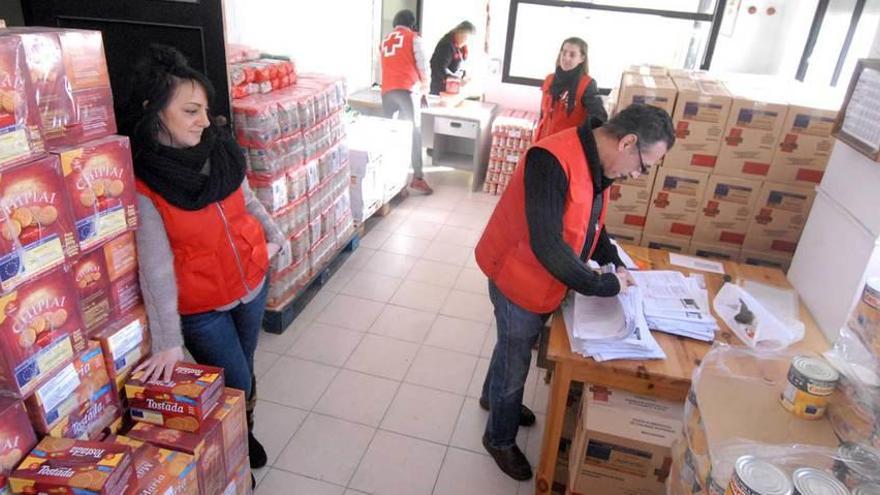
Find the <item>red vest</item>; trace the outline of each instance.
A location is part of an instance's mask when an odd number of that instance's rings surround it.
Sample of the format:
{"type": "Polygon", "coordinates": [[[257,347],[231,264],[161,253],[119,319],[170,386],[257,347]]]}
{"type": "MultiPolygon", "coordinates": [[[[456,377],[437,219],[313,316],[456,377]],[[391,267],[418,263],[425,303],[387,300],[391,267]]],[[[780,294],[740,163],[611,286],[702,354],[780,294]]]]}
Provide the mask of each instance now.
{"type": "Polygon", "coordinates": [[[592,79],[586,75],[581,76],[577,89],[574,107],[569,115],[567,108],[567,95],[563,94],[561,98],[554,102],[550,89],[555,77],[555,74],[549,74],[545,80],[542,87],[541,118],[538,124],[536,136],[536,141],[571,127],[577,127],[584,123],[588,115],[587,110],[583,105],[583,97],[592,79]]]}
{"type": "MultiPolygon", "coordinates": [[[[540,314],[552,312],[559,307],[567,291],[567,287],[547,271],[535,256],[531,248],[525,209],[524,162],[519,163],[509,184],[492,215],[475,250],[476,260],[481,269],[506,297],[522,308],[540,314]]],[[[569,184],[563,215],[563,239],[577,255],[581,254],[585,243],[592,211],[594,186],[590,170],[576,128],[572,127],[539,142],[533,146],[549,150],[559,161],[569,179],[569,184]]],[[[609,190],[605,190],[602,208],[591,244],[590,257],[593,252],[604,222],[609,190]]]]}
{"type": "Polygon", "coordinates": [[[236,301],[258,286],[266,276],[269,262],[265,234],[257,219],[248,213],[241,188],[223,200],[196,211],[184,210],[172,205],[142,182],[137,180],[137,190],[151,200],[162,217],[173,255],[178,289],[178,310],[181,315],[195,314],[210,311],[236,301]]]}
{"type": "Polygon", "coordinates": [[[392,90],[404,90],[411,91],[420,79],[414,53],[414,40],[417,35],[413,30],[400,26],[390,32],[380,45],[380,51],[382,76],[381,89],[383,94],[392,90]]]}

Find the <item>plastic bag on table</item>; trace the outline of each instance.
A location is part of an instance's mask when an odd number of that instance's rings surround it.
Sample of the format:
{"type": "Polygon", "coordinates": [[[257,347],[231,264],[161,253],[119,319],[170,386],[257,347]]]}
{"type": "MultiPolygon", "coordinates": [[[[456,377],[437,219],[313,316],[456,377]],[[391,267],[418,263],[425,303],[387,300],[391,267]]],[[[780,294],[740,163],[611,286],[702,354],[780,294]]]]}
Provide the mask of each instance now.
{"type": "Polygon", "coordinates": [[[880,449],[880,366],[878,359],[852,329],[845,325],[841,330],[839,336],[832,349],[825,353],[825,357],[839,372],[841,377],[830,403],[828,414],[835,432],[842,441],[858,441],[870,444],[880,449]]]}
{"type": "Polygon", "coordinates": [[[725,283],[713,301],[713,307],[718,315],[744,343],[753,348],[761,347],[771,349],[777,349],[786,347],[803,339],[805,328],[802,322],[781,317],[766,308],[756,299],[743,288],[731,283],[725,283]]]}

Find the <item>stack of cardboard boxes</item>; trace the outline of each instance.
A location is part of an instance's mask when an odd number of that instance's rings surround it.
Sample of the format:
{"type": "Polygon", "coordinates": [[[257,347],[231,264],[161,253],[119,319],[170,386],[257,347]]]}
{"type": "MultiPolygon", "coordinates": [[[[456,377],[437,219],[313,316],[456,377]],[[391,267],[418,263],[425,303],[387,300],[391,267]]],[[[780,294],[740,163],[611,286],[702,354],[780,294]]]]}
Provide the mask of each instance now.
{"type": "Polygon", "coordinates": [[[706,73],[673,70],[663,77],[656,68],[635,73],[624,73],[618,110],[637,102],[653,104],[671,112],[677,142],[665,158],[660,169],[651,171],[650,177],[623,181],[613,186],[607,221],[609,233],[622,241],[649,247],[735,261],[788,268],[815,195],[814,188],[821,180],[833,142],[831,132],[840,102],[835,97],[761,76],[730,76],[721,81],[706,73]]]}

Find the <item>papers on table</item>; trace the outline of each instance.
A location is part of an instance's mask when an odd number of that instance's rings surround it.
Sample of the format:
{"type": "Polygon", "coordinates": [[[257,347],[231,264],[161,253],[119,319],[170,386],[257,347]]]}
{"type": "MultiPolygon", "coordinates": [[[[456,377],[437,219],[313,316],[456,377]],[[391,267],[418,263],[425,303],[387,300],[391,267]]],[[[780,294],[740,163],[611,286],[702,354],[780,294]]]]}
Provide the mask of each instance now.
{"type": "Polygon", "coordinates": [[[685,277],[682,273],[675,271],[646,271],[631,273],[643,295],[644,316],[650,328],[658,331],[705,341],[713,341],[718,327],[717,323],[710,311],[707,291],[703,286],[702,276],[685,277]]]}
{"type": "Polygon", "coordinates": [[[665,359],[665,354],[649,331],[642,304],[642,291],[637,287],[615,297],[606,298],[587,296],[571,292],[563,303],[562,311],[573,352],[601,361],[617,359],[665,359]]]}
{"type": "Polygon", "coordinates": [[[670,264],[684,267],[689,269],[706,271],[719,274],[725,274],[723,263],[707,259],[683,255],[676,253],[670,253],[669,258],[670,264]]]}

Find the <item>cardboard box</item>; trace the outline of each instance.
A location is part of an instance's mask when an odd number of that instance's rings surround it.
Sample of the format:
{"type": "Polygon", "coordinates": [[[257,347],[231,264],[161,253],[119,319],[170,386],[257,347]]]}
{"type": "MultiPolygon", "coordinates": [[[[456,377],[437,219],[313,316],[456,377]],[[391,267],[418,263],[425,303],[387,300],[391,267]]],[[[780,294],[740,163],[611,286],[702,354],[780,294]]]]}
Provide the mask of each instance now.
{"type": "Polygon", "coordinates": [[[782,253],[771,253],[755,251],[743,249],[740,255],[739,262],[747,264],[781,269],[783,272],[787,272],[790,267],[793,257],[782,253]]]}
{"type": "Polygon", "coordinates": [[[569,490],[576,495],[641,495],[665,493],[665,482],[671,466],[671,446],[680,433],[682,427],[683,407],[681,403],[666,401],[647,396],[641,396],[618,390],[586,384],[570,464],[570,477],[569,490]]]}
{"type": "Polygon", "coordinates": [[[789,258],[793,255],[816,194],[815,190],[766,181],[761,190],[743,246],[744,250],[762,253],[782,255],[789,258]]]}
{"type": "Polygon", "coordinates": [[[223,492],[223,495],[246,495],[251,492],[250,467],[248,462],[243,462],[233,470],[234,475],[229,480],[223,492]]]}
{"type": "Polygon", "coordinates": [[[108,136],[58,153],[73,213],[80,250],[85,251],[125,231],[137,229],[136,195],[131,150],[128,138],[123,136],[108,136]]]}
{"type": "Polygon", "coordinates": [[[170,381],[157,380],[143,381],[143,371],[135,373],[125,386],[125,393],[129,403],[132,419],[182,431],[193,432],[199,431],[201,425],[209,416],[211,411],[220,399],[224,385],[223,369],[190,363],[180,362],[176,364],[170,381]]]}
{"type": "Polygon", "coordinates": [[[693,241],[718,245],[726,245],[739,249],[743,243],[762,185],[761,181],[712,175],[709,179],[694,233],[693,241]]]}
{"type": "Polygon", "coordinates": [[[101,345],[108,374],[113,382],[117,392],[123,391],[125,383],[130,377],[134,367],[150,354],[151,348],[151,338],[144,308],[140,307],[91,337],[101,345]]]}
{"type": "Polygon", "coordinates": [[[817,88],[809,88],[798,85],[791,100],[779,142],[775,151],[768,176],[768,180],[796,185],[811,186],[820,183],[829,159],[835,141],[832,132],[842,100],[839,96],[817,88]]]}
{"type": "Polygon", "coordinates": [[[225,387],[220,401],[211,416],[221,423],[224,443],[225,463],[227,470],[227,479],[234,477],[236,468],[248,457],[247,429],[245,407],[246,398],[243,391],[225,387]]]}
{"type": "Polygon", "coordinates": [[[700,242],[692,239],[688,250],[688,254],[708,258],[726,261],[732,261],[739,262],[741,250],[738,246],[722,245],[700,242]]]}
{"type": "Polygon", "coordinates": [[[605,228],[608,235],[619,243],[636,246],[640,245],[642,239],[643,231],[642,229],[631,229],[622,227],[606,225],[605,228]]]}
{"type": "Polygon", "coordinates": [[[37,439],[28,417],[24,404],[20,400],[7,397],[0,397],[0,475],[7,475],[12,472],[21,460],[37,443],[37,439]]]}
{"type": "Polygon", "coordinates": [[[198,478],[196,464],[192,455],[156,447],[148,443],[124,436],[109,436],[106,441],[129,446],[133,452],[133,461],[137,481],[128,488],[124,495],[147,495],[162,494],[185,495],[198,495],[198,478]]]}
{"type": "Polygon", "coordinates": [[[646,232],[642,234],[641,246],[653,249],[665,250],[670,252],[685,253],[688,251],[690,244],[690,240],[651,234],[646,232]]]}
{"type": "Polygon", "coordinates": [[[46,156],[37,160],[11,168],[0,174],[0,288],[4,292],[9,291],[24,282],[32,279],[65,262],[74,259],[78,250],[65,187],[59,171],[59,162],[54,156],[46,156]]]}
{"type": "Polygon", "coordinates": [[[24,59],[24,48],[20,38],[8,36],[0,36],[0,74],[4,74],[4,80],[0,94],[0,146],[0,171],[10,166],[30,161],[44,152],[43,137],[40,128],[40,118],[24,59]]]}
{"type": "Polygon", "coordinates": [[[14,493],[39,493],[68,494],[91,493],[97,495],[122,495],[131,483],[136,481],[130,447],[119,444],[83,441],[45,437],[9,478],[14,493]]]}
{"type": "Polygon", "coordinates": [[[137,259],[133,233],[125,233],[80,256],[73,268],[74,278],[79,294],[79,303],[87,333],[91,336],[102,331],[107,325],[130,312],[141,303],[139,284],[137,278],[137,259]]]}
{"type": "Polygon", "coordinates": [[[3,390],[22,396],[26,396],[57,370],[70,363],[76,355],[85,350],[86,344],[76,299],[76,294],[70,273],[62,266],[0,297],[0,386],[3,390]]]}
{"type": "Polygon", "coordinates": [[[137,265],[137,254],[134,233],[127,232],[109,241],[101,248],[103,252],[110,283],[111,306],[114,318],[119,318],[128,313],[143,303],[139,283],[137,265]]]}
{"type": "Polygon", "coordinates": [[[635,229],[642,229],[645,224],[651,196],[651,189],[647,188],[631,186],[624,183],[618,184],[616,183],[610,186],[609,196],[610,200],[606,211],[605,224],[611,226],[635,229]]]}
{"type": "Polygon", "coordinates": [[[91,341],[87,350],[53,375],[27,398],[25,403],[33,425],[39,433],[60,438],[72,438],[82,440],[97,440],[104,437],[104,430],[122,415],[122,406],[119,397],[114,393],[105,367],[104,358],[99,345],[91,341]]]}
{"type": "Polygon", "coordinates": [[[669,75],[669,71],[666,67],[647,64],[642,65],[629,65],[624,71],[624,73],[631,73],[650,76],[665,76],[669,75]]]}
{"type": "Polygon", "coordinates": [[[678,89],[678,96],[673,117],[673,123],[676,134],[676,143],[663,160],[666,166],[701,172],[712,172],[715,166],[732,104],[732,96],[722,83],[707,78],[697,79],[690,77],[677,77],[672,80],[678,89]]]}
{"type": "Polygon", "coordinates": [[[617,110],[621,111],[633,103],[649,104],[664,109],[672,116],[676,100],[677,90],[671,79],[664,75],[645,75],[633,73],[623,73],[621,80],[621,87],[617,110]]]}
{"type": "Polygon", "coordinates": [[[194,433],[169,429],[142,422],[136,423],[127,436],[150,443],[158,447],[188,454],[194,457],[197,468],[199,493],[221,493],[226,484],[226,472],[223,448],[223,434],[220,422],[212,418],[206,418],[201,431],[194,433]]]}
{"type": "Polygon", "coordinates": [[[734,97],[714,172],[723,175],[738,177],[763,179],[768,175],[773,157],[788,111],[787,98],[784,87],[781,87],[778,81],[764,78],[752,78],[745,80],[725,81],[726,86],[734,97]]]}
{"type": "Polygon", "coordinates": [[[708,181],[708,174],[678,169],[663,167],[658,173],[653,190],[644,233],[678,238],[684,241],[689,240],[694,233],[698,212],[704,196],[708,181]]]}

